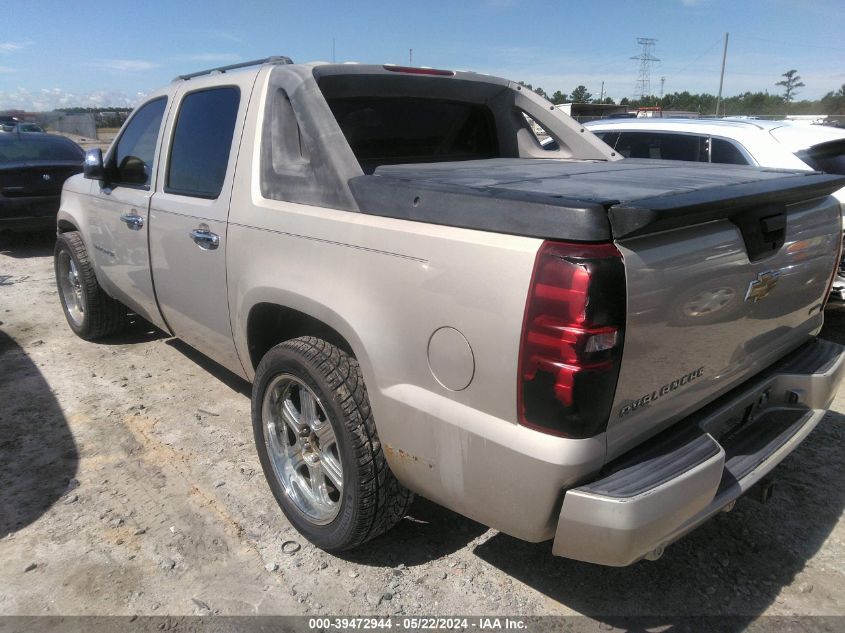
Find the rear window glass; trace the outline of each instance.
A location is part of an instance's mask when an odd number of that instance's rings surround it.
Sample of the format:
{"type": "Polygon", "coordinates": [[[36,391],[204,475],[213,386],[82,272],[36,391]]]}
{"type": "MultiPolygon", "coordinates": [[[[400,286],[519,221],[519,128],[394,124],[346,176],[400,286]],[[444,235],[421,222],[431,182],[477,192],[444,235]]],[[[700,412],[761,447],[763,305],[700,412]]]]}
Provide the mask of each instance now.
{"type": "Polygon", "coordinates": [[[814,169],[837,175],[845,175],[845,139],[817,145],[809,149],[798,153],[797,156],[804,161],[814,169]]]}
{"type": "Polygon", "coordinates": [[[59,139],[31,138],[24,137],[20,139],[5,140],[0,143],[0,163],[7,163],[23,161],[83,161],[84,152],[74,144],[59,139]]]}
{"type": "Polygon", "coordinates": [[[493,117],[485,105],[420,98],[344,98],[327,101],[352,150],[366,173],[380,164],[388,164],[476,159],[495,157],[498,152],[493,117]]]}

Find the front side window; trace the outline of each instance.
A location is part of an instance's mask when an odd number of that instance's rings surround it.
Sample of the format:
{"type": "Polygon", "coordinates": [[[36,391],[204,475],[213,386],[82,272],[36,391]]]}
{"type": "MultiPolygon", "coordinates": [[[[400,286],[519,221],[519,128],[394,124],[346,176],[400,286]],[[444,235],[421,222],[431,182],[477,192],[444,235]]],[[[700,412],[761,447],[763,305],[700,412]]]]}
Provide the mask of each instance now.
{"type": "Polygon", "coordinates": [[[175,126],[164,192],[187,196],[213,199],[220,195],[228,166],[241,92],[237,87],[228,86],[189,93],[183,99],[175,126]]]}
{"type": "Polygon", "coordinates": [[[707,147],[707,137],[684,134],[641,132],[622,132],[614,148],[625,157],[704,162],[708,162],[707,147]]]}
{"type": "Polygon", "coordinates": [[[111,183],[117,185],[123,184],[148,187],[151,179],[153,161],[160,128],[167,100],[162,97],[145,104],[139,108],[117,141],[111,164],[112,172],[111,183]]]}

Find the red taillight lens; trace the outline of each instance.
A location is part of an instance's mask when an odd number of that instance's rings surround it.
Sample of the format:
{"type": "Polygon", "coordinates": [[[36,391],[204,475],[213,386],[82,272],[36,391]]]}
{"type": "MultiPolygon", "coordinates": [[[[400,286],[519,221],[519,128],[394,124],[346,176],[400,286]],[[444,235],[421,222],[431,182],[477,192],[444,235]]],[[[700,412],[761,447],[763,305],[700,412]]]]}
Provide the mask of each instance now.
{"type": "Polygon", "coordinates": [[[601,431],[606,425],[618,375],[625,321],[625,282],[622,256],[613,244],[583,244],[545,242],[538,252],[526,306],[521,345],[518,382],[518,403],[520,423],[551,433],[571,437],[590,437],[601,431]]]}

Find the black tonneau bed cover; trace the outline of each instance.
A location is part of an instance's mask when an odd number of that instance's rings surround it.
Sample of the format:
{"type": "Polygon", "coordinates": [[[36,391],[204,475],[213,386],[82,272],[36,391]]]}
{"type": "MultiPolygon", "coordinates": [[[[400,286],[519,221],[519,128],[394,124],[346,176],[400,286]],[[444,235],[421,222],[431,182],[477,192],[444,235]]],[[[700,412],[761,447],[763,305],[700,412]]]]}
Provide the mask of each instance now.
{"type": "Polygon", "coordinates": [[[797,202],[825,196],[845,185],[845,177],[818,173],[684,162],[629,159],[613,162],[540,159],[507,158],[456,162],[378,166],[373,174],[353,178],[348,182],[362,213],[540,238],[591,241],[625,238],[732,216],[753,207],[797,202]]]}

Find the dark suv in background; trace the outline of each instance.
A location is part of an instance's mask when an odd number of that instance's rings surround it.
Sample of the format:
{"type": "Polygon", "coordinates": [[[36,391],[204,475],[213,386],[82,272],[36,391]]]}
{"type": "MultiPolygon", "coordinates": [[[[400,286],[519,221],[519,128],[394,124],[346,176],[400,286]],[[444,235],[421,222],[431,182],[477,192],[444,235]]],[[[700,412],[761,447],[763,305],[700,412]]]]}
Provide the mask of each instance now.
{"type": "Polygon", "coordinates": [[[67,178],[82,171],[84,152],[79,145],[62,136],[35,132],[0,134],[0,230],[34,230],[54,228],[63,184],[67,178]]]}

